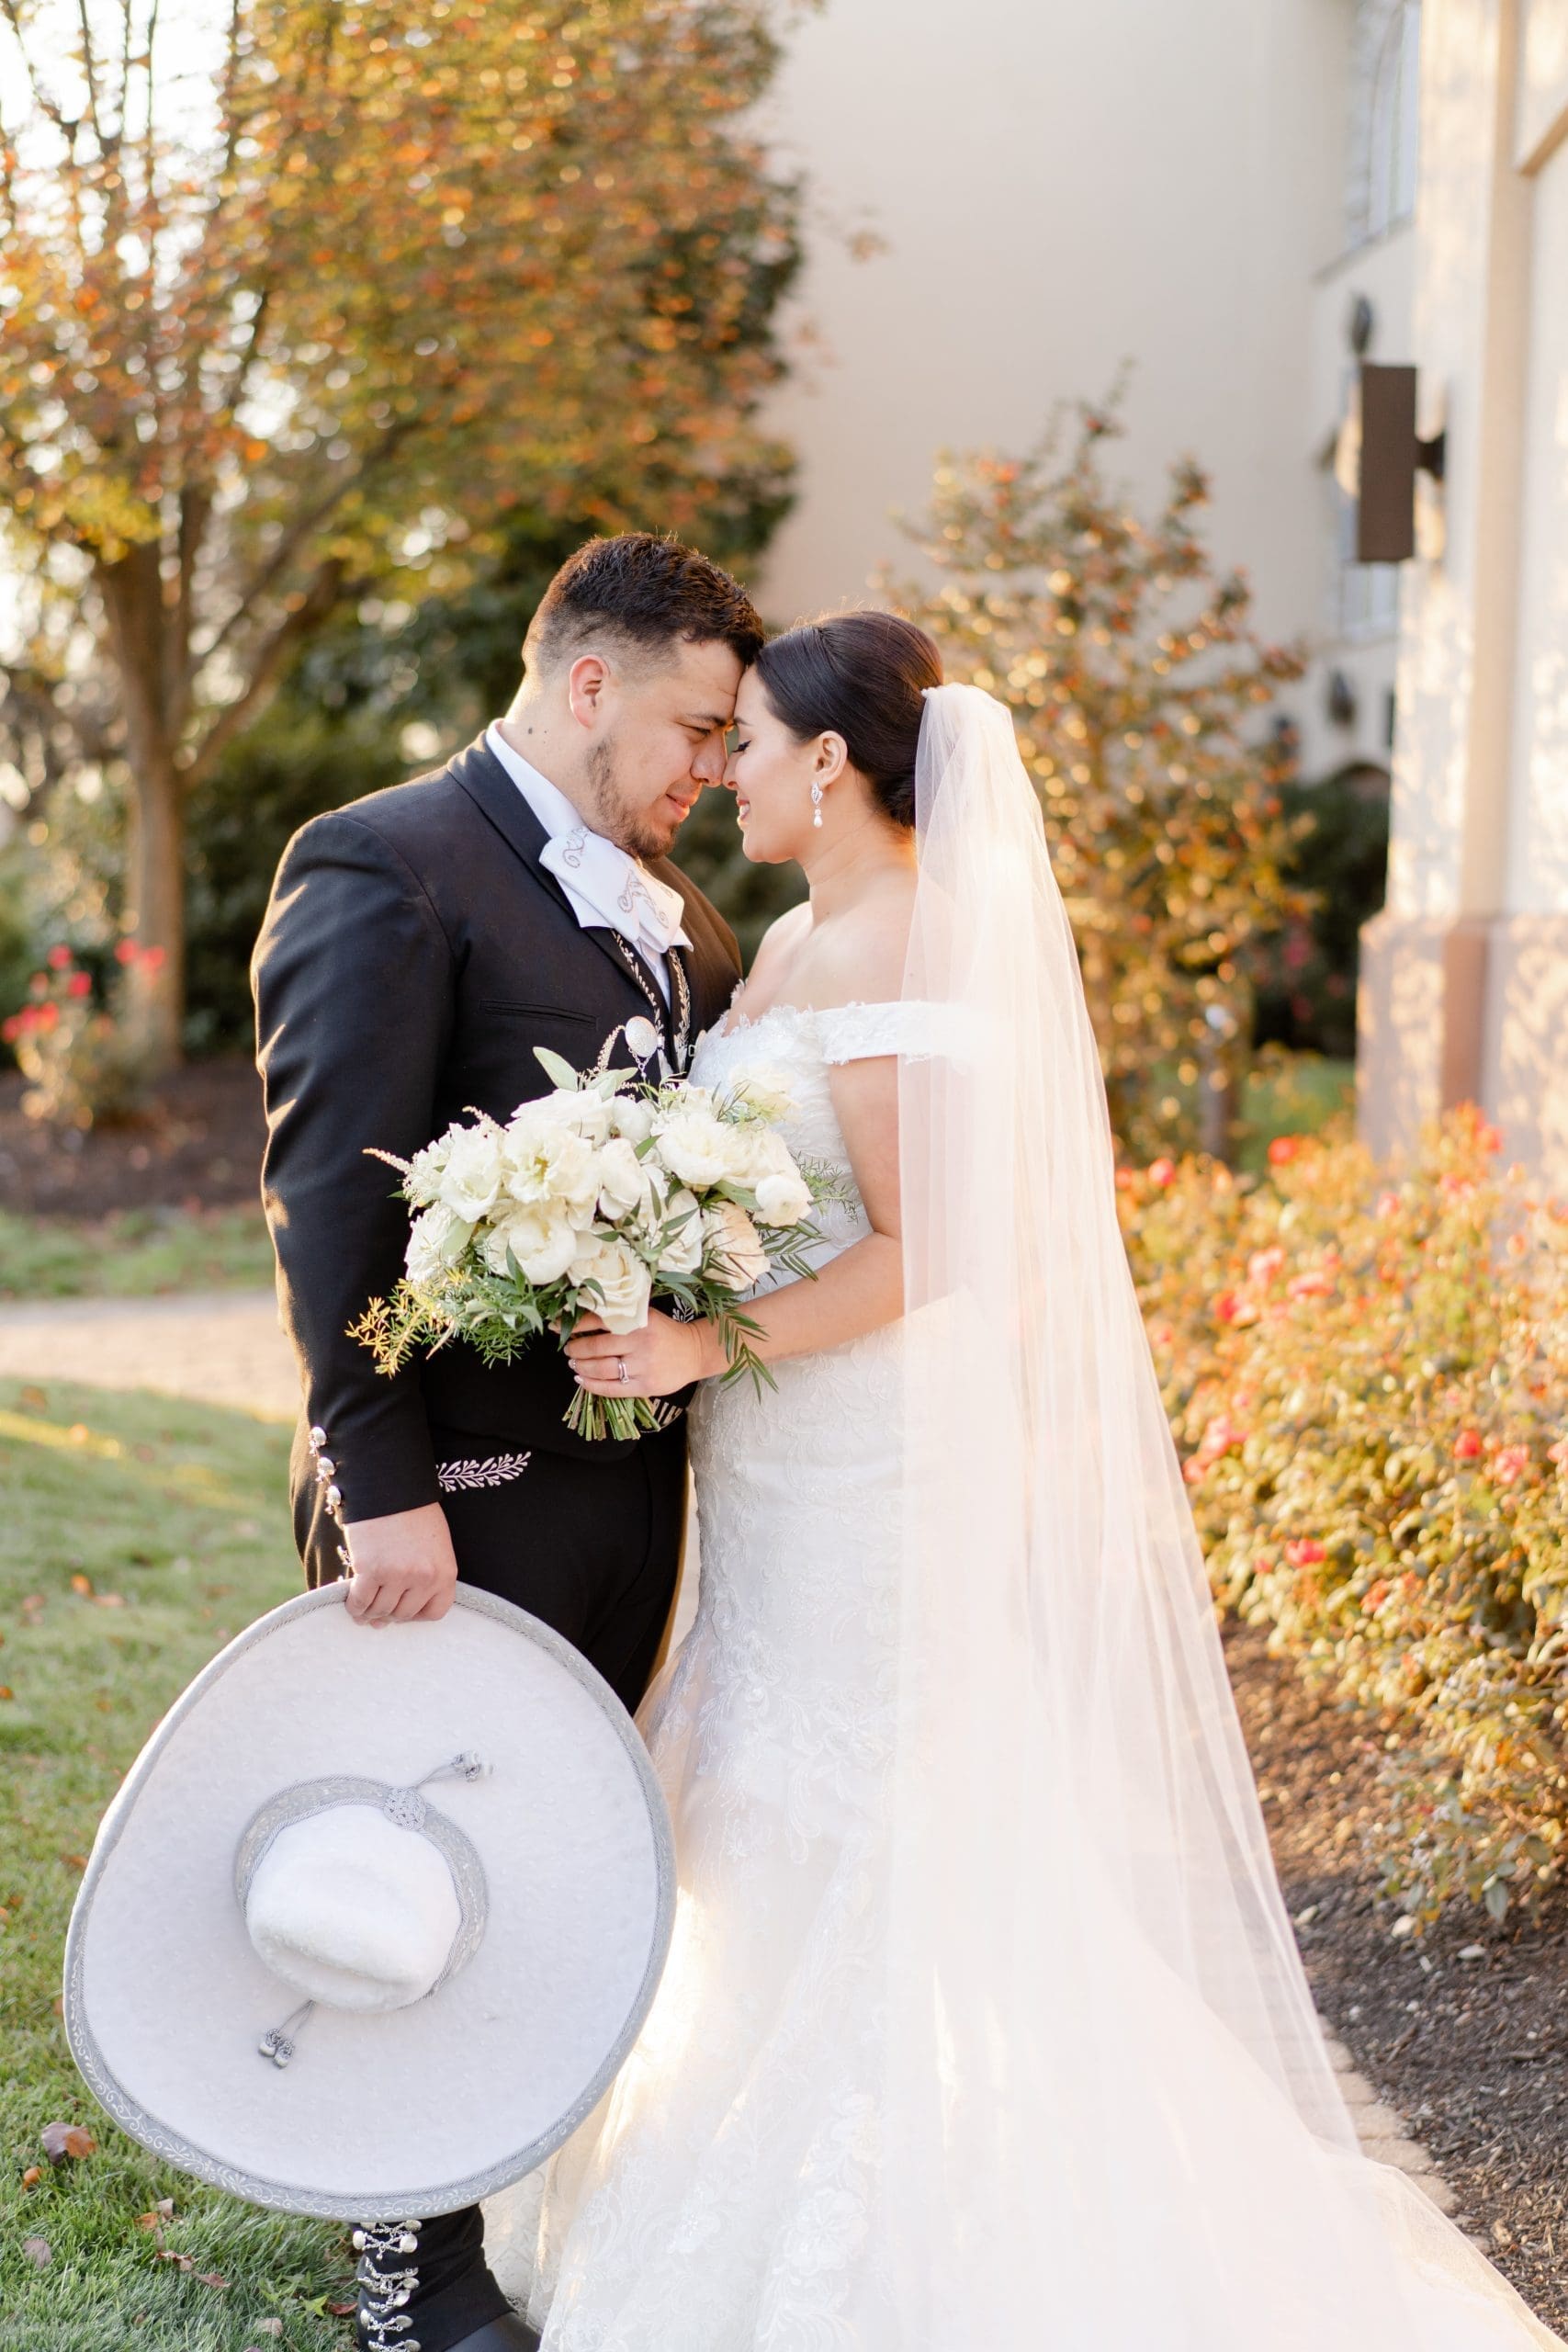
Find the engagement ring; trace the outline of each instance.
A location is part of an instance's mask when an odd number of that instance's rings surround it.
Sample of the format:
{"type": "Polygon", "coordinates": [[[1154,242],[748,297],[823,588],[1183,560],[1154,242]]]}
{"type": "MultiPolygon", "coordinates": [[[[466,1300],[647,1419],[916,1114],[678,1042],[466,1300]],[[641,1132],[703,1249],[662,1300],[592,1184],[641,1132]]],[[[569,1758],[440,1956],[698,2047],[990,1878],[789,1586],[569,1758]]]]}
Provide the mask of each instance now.
{"type": "Polygon", "coordinates": [[[624,1385],[627,1382],[628,1376],[626,1364],[623,1358],[616,1358],[618,1384],[624,1385]]]}

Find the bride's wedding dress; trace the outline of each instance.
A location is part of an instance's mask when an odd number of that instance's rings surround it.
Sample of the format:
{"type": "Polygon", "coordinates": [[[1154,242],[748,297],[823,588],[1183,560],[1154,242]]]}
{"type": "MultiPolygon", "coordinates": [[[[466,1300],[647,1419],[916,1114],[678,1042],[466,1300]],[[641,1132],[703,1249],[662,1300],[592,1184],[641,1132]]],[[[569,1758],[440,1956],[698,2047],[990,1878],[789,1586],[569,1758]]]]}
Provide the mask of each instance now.
{"type": "MultiPolygon", "coordinates": [[[[556,2204],[577,2204],[559,2262],[547,2352],[716,2352],[876,2343],[886,2303],[869,2260],[868,2221],[877,2165],[876,2021],[886,1938],[886,1804],[896,1657],[891,1590],[897,1570],[902,1455],[897,1329],[773,1367],[774,1388],[707,1384],[692,1410],[702,1576],[696,1622],[639,1716],[674,1816],[680,1888],[674,1946],[655,2011],[604,2111],[580,2183],[558,2181],[545,2227],[559,2226],[556,2204]]],[[[843,1195],[820,1214],[822,1263],[868,1231],[828,1091],[830,1064],[919,1046],[920,1008],[896,1004],[817,1013],[782,1006],[701,1041],[692,1080],[719,1090],[751,1073],[787,1086],[793,1109],[782,1130],[795,1153],[832,1169],[843,1195]]]]}
{"type": "Polygon", "coordinates": [[[534,2307],[547,2352],[1529,2352],[1557,2341],[1407,2179],[1359,2155],[1282,1906],[1227,1686],[1209,1594],[1117,1229],[1103,1097],[1072,943],[1007,712],[972,687],[930,695],[918,768],[920,882],[902,1002],[733,1018],[700,1046],[694,1080],[718,1089],[754,1072],[789,1089],[791,1146],[839,1171],[843,1195],[823,1216],[825,1259],[868,1230],[831,1103],[830,1069],[860,1056],[897,1055],[906,1317],[846,1347],[776,1364],[774,1388],[707,1385],[693,1409],[702,1566],[697,1620],[640,1717],[673,1815],[680,1894],[671,1962],[641,2041],[598,2113],[558,2159],[545,2196],[534,2307]]]}

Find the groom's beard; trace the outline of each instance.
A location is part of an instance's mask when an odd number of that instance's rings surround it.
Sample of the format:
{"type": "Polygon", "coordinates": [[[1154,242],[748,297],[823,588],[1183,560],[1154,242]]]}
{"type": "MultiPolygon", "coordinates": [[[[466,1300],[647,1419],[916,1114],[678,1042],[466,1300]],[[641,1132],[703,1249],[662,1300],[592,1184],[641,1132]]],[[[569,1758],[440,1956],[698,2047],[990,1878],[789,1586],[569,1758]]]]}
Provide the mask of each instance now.
{"type": "Polygon", "coordinates": [[[629,805],[622,788],[615,740],[613,734],[590,746],[587,769],[592,806],[586,812],[596,830],[637,858],[661,857],[671,850],[679,831],[679,821],[671,821],[629,805]]]}

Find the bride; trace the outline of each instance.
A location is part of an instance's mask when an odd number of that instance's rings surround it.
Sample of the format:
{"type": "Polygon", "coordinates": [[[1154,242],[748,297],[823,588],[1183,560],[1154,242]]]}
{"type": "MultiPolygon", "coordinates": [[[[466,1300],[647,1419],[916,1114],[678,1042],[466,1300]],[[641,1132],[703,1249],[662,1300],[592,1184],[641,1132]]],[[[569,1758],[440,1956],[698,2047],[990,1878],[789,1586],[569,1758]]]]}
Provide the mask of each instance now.
{"type": "Polygon", "coordinates": [[[556,2162],[542,2215],[536,2309],[547,2352],[1518,2352],[1557,2341],[1405,2177],[1359,2156],[1286,1920],[1232,1705],[1208,1591],[1117,1228],[1106,1108],[1070,934],[1008,712],[978,689],[944,684],[931,640],[896,616],[852,612],[772,641],[742,683],[728,774],[749,857],[803,865],[811,897],[772,928],[730,1016],[701,1044],[693,1080],[719,1091],[749,1079],[788,1095],[791,1146],[841,1173],[810,1281],[779,1285],[754,1304],[773,1385],[725,1385],[714,1332],[653,1316],[644,1334],[574,1340],[578,1375],[604,1393],[665,1394],[704,1377],[692,1430],[703,1554],[698,1617],[641,1716],[674,1817],[681,1894],[670,1964],[646,2032],[603,2108],[556,2162]]]}

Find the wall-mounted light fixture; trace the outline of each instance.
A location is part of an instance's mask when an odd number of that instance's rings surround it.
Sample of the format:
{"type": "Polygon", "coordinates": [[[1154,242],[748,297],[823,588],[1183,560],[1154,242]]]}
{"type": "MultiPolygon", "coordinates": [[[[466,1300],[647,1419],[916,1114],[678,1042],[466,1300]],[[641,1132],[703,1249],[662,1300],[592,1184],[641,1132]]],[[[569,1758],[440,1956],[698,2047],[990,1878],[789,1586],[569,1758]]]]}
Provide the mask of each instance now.
{"type": "Polygon", "coordinates": [[[1335,469],[1340,486],[1356,503],[1356,561],[1401,563],[1416,553],[1416,475],[1423,469],[1439,485],[1444,478],[1446,433],[1441,430],[1425,439],[1416,431],[1417,383],[1415,366],[1388,366],[1361,359],[1337,442],[1335,469]]]}

